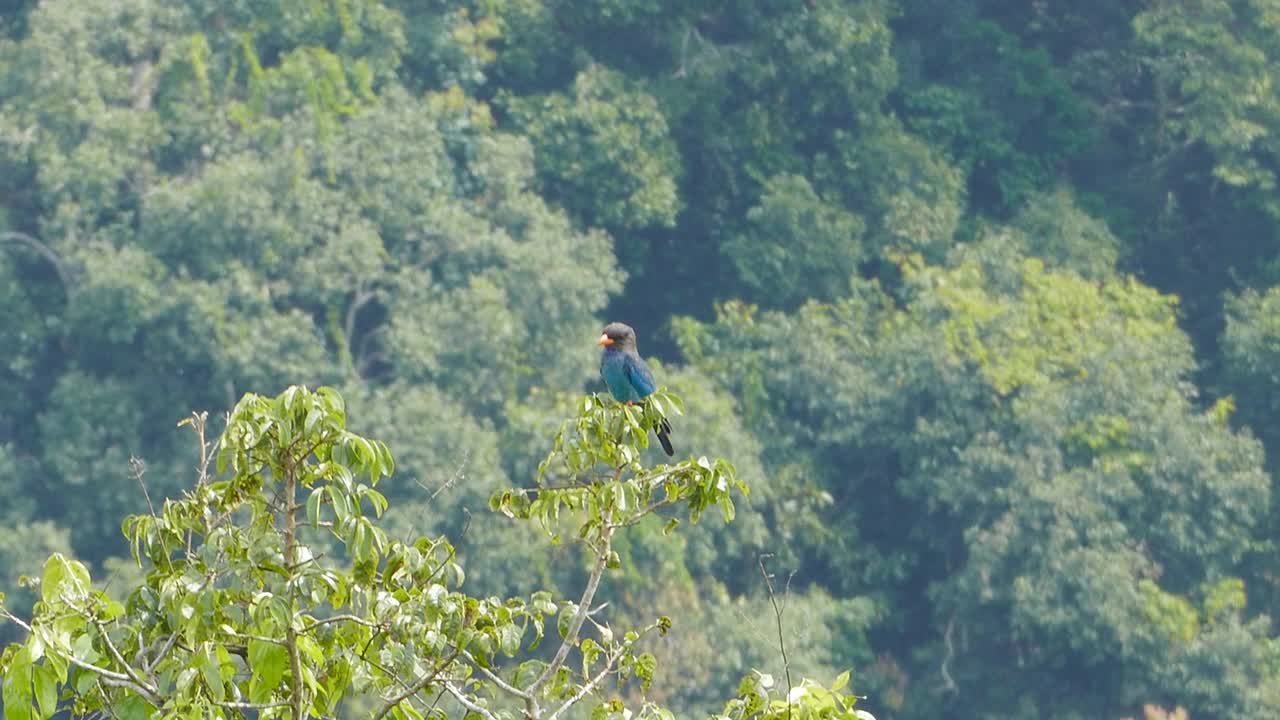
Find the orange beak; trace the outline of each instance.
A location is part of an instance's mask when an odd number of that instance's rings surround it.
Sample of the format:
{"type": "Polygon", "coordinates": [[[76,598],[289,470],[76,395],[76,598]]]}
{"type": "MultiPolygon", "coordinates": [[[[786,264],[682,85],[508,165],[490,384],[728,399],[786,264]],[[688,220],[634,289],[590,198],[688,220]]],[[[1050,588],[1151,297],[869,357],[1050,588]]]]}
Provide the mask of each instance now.
{"type": "Polygon", "coordinates": [[[610,338],[607,334],[602,334],[596,343],[603,346],[609,346],[614,344],[614,340],[610,338]]]}

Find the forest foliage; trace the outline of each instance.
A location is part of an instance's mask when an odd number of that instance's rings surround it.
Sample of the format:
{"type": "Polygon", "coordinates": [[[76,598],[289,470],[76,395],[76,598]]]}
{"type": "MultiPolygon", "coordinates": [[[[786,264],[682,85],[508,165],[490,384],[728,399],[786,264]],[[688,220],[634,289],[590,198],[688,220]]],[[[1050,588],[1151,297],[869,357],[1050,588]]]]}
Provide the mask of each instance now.
{"type": "Polygon", "coordinates": [[[18,585],[55,553],[72,560],[58,582],[142,583],[120,521],[192,490],[192,452],[177,419],[208,409],[212,434],[248,392],[270,397],[293,385],[337,387],[352,431],[384,443],[396,459],[379,528],[389,542],[446,536],[473,597],[525,597],[579,587],[585,573],[576,550],[541,542],[542,528],[488,512],[491,497],[535,478],[557,427],[597,385],[594,340],[606,319],[633,324],[661,382],[686,400],[675,431],[682,454],[729,458],[746,487],[731,524],[704,523],[667,535],[661,522],[641,522],[617,538],[618,569],[603,594],[617,623],[642,628],[657,611],[676,622],[651,648],[661,672],[645,697],[682,715],[720,711],[749,668],[784,677],[759,558],[767,553],[781,588],[791,670],[824,681],[849,668],[862,706],[883,718],[1137,716],[1148,703],[1202,718],[1280,717],[1280,584],[1274,571],[1280,375],[1280,77],[1280,6],[1273,0],[1024,3],[995,0],[816,0],[788,3],[723,0],[267,0],[0,0],[0,495],[0,588],[20,616],[41,596],[18,585]]]}

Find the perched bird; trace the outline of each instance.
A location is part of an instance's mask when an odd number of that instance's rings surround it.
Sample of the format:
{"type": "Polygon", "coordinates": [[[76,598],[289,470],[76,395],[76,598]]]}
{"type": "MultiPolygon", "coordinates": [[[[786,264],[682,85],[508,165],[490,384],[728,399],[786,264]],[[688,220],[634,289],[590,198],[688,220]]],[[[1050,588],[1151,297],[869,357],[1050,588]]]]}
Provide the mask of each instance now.
{"type": "MultiPolygon", "coordinates": [[[[651,371],[638,353],[635,331],[629,326],[618,321],[606,326],[597,343],[604,347],[601,360],[600,372],[612,396],[618,401],[628,403],[642,402],[655,391],[657,386],[651,371]]],[[[671,427],[664,417],[656,432],[663,449],[668,456],[674,456],[674,450],[669,437],[671,427]]]]}

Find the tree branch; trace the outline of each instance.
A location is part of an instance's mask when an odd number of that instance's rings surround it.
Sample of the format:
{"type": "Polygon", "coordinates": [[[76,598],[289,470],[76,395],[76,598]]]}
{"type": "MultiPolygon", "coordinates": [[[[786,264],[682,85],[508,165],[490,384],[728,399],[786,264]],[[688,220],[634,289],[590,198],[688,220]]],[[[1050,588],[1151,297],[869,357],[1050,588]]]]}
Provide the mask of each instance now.
{"type": "Polygon", "coordinates": [[[398,704],[411,697],[436,680],[439,676],[458,656],[461,651],[456,650],[429,674],[412,683],[405,686],[405,691],[401,695],[390,698],[374,713],[371,720],[380,720],[398,704]]]}
{"type": "Polygon", "coordinates": [[[464,693],[450,682],[446,681],[444,684],[445,689],[465,708],[480,715],[487,720],[498,720],[498,718],[490,711],[467,698],[464,693]]]}
{"type": "Polygon", "coordinates": [[[400,700],[415,696],[416,692],[412,689],[410,685],[401,680],[395,673],[385,666],[378,662],[367,657],[363,653],[358,657],[363,661],[373,666],[382,672],[407,691],[407,694],[400,700]]]}
{"type": "Polygon", "coordinates": [[[602,546],[596,550],[597,557],[573,618],[568,631],[552,660],[538,677],[525,691],[531,696],[536,696],[564,662],[571,647],[575,646],[578,636],[607,565],[612,535],[616,527],[610,523],[607,510],[602,533],[602,546]]]}
{"type": "Polygon", "coordinates": [[[529,693],[514,686],[504,680],[496,673],[490,670],[479,663],[475,659],[470,653],[463,650],[464,656],[492,682],[504,691],[519,698],[528,700],[531,697],[529,693]]]}
{"type": "Polygon", "coordinates": [[[133,68],[131,87],[131,94],[133,98],[133,109],[141,111],[146,111],[150,109],[152,101],[153,87],[150,81],[154,64],[149,60],[144,60],[133,68]]]}
{"type": "Polygon", "coordinates": [[[954,648],[952,638],[955,622],[955,613],[953,612],[944,631],[944,642],[946,649],[946,654],[942,661],[940,668],[940,673],[944,682],[944,691],[958,694],[959,689],[949,671],[949,664],[954,656],[954,648]]]}
{"type": "Polygon", "coordinates": [[[151,702],[158,707],[162,702],[159,696],[159,691],[142,677],[124,658],[110,637],[104,622],[86,612],[76,609],[81,613],[88,617],[98,630],[111,656],[124,670],[128,678],[141,692],[151,702]]]}
{"type": "MultiPolygon", "coordinates": [[[[305,708],[300,651],[298,645],[298,634],[291,619],[286,629],[286,648],[288,653],[291,671],[290,684],[292,720],[304,720],[305,708]]],[[[284,505],[285,535],[285,563],[292,568],[297,566],[296,526],[295,503],[297,482],[295,468],[286,466],[285,471],[284,505]]],[[[293,577],[290,577],[288,598],[291,614],[293,610],[295,593],[293,577]]]]}
{"type": "Polygon", "coordinates": [[[547,720],[557,720],[562,715],[588,695],[593,692],[610,672],[625,651],[625,646],[620,645],[608,658],[604,666],[598,674],[586,683],[547,718],[547,720]]]}
{"type": "Polygon", "coordinates": [[[155,668],[164,657],[174,646],[178,638],[178,632],[173,632],[169,636],[164,645],[153,659],[148,663],[144,663],[144,669],[148,675],[153,674],[155,668]]]}
{"type": "MultiPolygon", "coordinates": [[[[791,718],[791,696],[793,684],[790,672],[789,660],[785,647],[782,611],[776,599],[770,576],[765,568],[765,558],[772,557],[772,553],[759,555],[758,562],[770,602],[774,611],[776,623],[779,648],[784,665],[784,672],[787,684],[787,714],[788,720],[791,718]]],[[[790,578],[788,578],[787,589],[790,585],[790,578]]]]}
{"type": "Polygon", "coordinates": [[[371,622],[357,616],[348,614],[344,614],[326,618],[315,622],[303,629],[302,633],[308,633],[324,625],[340,622],[352,622],[374,630],[379,630],[382,626],[376,623],[371,622]]]}
{"type": "Polygon", "coordinates": [[[283,701],[271,703],[261,703],[231,702],[213,701],[214,705],[227,709],[244,710],[253,710],[258,711],[290,706],[291,702],[283,701]]]}
{"type": "Polygon", "coordinates": [[[375,293],[367,289],[366,284],[362,281],[356,289],[352,300],[347,310],[344,323],[345,341],[348,347],[348,352],[353,355],[351,345],[358,313],[369,301],[375,297],[375,293]]]}
{"type": "MultiPolygon", "coordinates": [[[[72,654],[65,654],[57,650],[56,646],[46,642],[46,653],[53,652],[71,664],[81,669],[95,674],[103,682],[114,687],[123,687],[133,690],[157,707],[163,704],[156,691],[145,684],[140,684],[136,682],[127,674],[106,669],[78,659],[72,654]]],[[[0,617],[17,625],[29,634],[36,634],[32,626],[0,606],[0,617]]]]}
{"type": "Polygon", "coordinates": [[[35,251],[50,263],[54,268],[64,288],[64,292],[69,296],[73,293],[74,286],[70,272],[59,255],[47,245],[34,237],[18,231],[1,231],[0,236],[0,242],[10,242],[24,245],[35,251]]]}

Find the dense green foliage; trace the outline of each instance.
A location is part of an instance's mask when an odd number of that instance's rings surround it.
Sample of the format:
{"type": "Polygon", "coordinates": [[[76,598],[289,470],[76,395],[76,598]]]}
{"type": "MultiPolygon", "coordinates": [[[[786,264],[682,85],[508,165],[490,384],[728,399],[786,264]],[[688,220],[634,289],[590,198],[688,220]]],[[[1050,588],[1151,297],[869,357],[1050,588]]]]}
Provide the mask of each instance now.
{"type": "Polygon", "coordinates": [[[1274,0],[1166,0],[1054,3],[965,0],[682,1],[412,0],[19,0],[0,3],[0,452],[0,581],[19,612],[36,599],[15,585],[57,551],[103,576],[136,581],[119,521],[191,489],[190,457],[172,423],[192,410],[229,411],[246,391],[273,395],[294,382],[341,388],[354,431],[385,441],[398,460],[381,526],[392,540],[447,535],[477,597],[566,591],[584,578],[578,555],[535,542],[541,529],[486,512],[491,493],[533,479],[548,438],[596,381],[593,339],[606,319],[632,323],[660,380],[688,402],[676,428],[681,451],[730,458],[752,492],[729,525],[703,524],[668,536],[660,522],[642,521],[617,540],[620,574],[603,592],[619,622],[642,627],[658,609],[677,623],[653,648],[662,671],[647,697],[684,715],[719,710],[748,667],[783,677],[758,557],[765,552],[788,601],[784,619],[793,671],[824,679],[852,666],[852,684],[881,719],[1136,717],[1146,704],[1185,708],[1191,718],[1280,717],[1276,475],[1280,453],[1280,163],[1280,5],[1274,0]]]}
{"type": "MultiPolygon", "coordinates": [[[[650,688],[658,664],[653,653],[639,651],[647,635],[669,633],[671,618],[659,616],[642,628],[615,631],[594,600],[609,569],[622,565],[612,543],[646,518],[668,513],[673,528],[685,513],[695,524],[706,509],[719,507],[726,521],[734,518],[734,496],[748,491],[727,461],[701,458],[648,468],[640,459],[649,432],[681,401],[662,392],[643,410],[588,397],[559,433],[533,487],[496,492],[490,506],[510,518],[537,523],[557,544],[565,530],[587,550],[589,572],[578,601],[539,591],[526,598],[475,597],[460,590],[466,575],[445,537],[393,541],[378,523],[389,502],[375,487],[395,469],[387,446],[347,431],[345,405],[337,391],[292,386],[273,399],[247,393],[227,418],[227,429],[216,443],[205,442],[206,416],[189,419],[199,438],[200,462],[194,489],[124,523],[125,534],[146,577],[122,602],[94,588],[86,565],[56,553],[44,564],[34,616],[25,621],[0,606],[0,615],[22,628],[26,636],[0,653],[6,719],[47,720],[64,708],[76,715],[183,718],[292,718],[344,716],[363,704],[373,720],[438,720],[456,713],[488,720],[581,717],[581,707],[593,707],[590,717],[674,720],[674,713],[643,699],[634,713],[611,686],[650,688]],[[559,642],[550,656],[532,654],[550,633],[559,642]],[[569,661],[581,657],[580,673],[569,661]]],[[[866,717],[847,690],[847,670],[829,688],[806,678],[779,699],[768,676],[750,675],[716,720],[855,720],[866,717]]]]}

